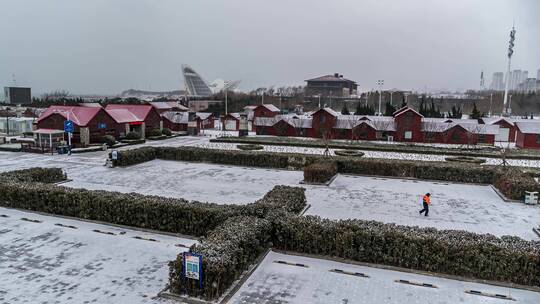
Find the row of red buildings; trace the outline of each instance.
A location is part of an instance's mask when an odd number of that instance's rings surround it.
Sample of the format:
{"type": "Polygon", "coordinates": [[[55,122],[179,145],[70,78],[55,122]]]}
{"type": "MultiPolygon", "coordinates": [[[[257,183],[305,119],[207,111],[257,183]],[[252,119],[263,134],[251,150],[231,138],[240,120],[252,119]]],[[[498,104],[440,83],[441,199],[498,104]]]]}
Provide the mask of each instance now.
{"type": "Polygon", "coordinates": [[[271,115],[262,116],[254,115],[254,128],[258,135],[292,136],[322,138],[368,140],[383,140],[405,142],[439,143],[452,144],[480,144],[493,145],[496,141],[507,142],[516,142],[516,146],[522,148],[540,148],[540,122],[533,120],[518,120],[502,117],[498,118],[468,119],[427,118],[411,108],[405,107],[398,110],[391,116],[343,115],[328,108],[324,108],[307,115],[271,115]]]}
{"type": "MultiPolygon", "coordinates": [[[[117,139],[124,138],[129,132],[137,132],[143,140],[151,130],[168,128],[174,131],[187,131],[188,115],[187,108],[175,103],[161,102],[154,102],[143,105],[119,104],[110,104],[105,107],[89,103],[76,106],[50,106],[37,118],[35,134],[49,134],[54,131],[63,130],[65,120],[73,120],[74,128],[72,135],[72,143],[83,146],[95,143],[100,143],[105,135],[110,135],[117,139]]],[[[197,122],[197,129],[213,128],[214,122],[213,113],[195,113],[193,120],[197,122]]]]}

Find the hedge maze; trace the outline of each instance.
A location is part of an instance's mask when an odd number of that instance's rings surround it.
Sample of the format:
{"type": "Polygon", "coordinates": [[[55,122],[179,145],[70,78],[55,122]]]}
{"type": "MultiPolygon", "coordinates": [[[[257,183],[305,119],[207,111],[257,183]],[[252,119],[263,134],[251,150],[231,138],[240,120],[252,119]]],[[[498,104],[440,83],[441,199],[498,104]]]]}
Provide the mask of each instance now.
{"type": "MultiPolygon", "coordinates": [[[[36,168],[0,174],[0,205],[158,230],[201,237],[200,243],[190,247],[188,251],[203,255],[203,290],[194,282],[181,279],[183,263],[182,254],[169,263],[169,290],[173,293],[184,293],[210,300],[219,299],[263,252],[269,248],[334,257],[440,273],[540,287],[540,242],[507,236],[499,238],[488,234],[483,235],[462,231],[412,227],[361,220],[328,220],[312,216],[298,216],[306,205],[305,189],[298,187],[277,186],[256,202],[246,205],[222,205],[145,195],[66,188],[52,184],[65,178],[61,170],[36,168]]],[[[485,166],[468,166],[451,163],[429,163],[365,159],[350,157],[332,157],[337,172],[423,178],[465,182],[492,183],[509,197],[518,197],[533,186],[528,176],[513,168],[502,172],[501,168],[485,166]]],[[[247,166],[300,169],[322,160],[320,156],[242,151],[223,151],[189,147],[175,148],[144,148],[119,152],[118,166],[125,166],[157,159],[205,162],[247,166]]]]}

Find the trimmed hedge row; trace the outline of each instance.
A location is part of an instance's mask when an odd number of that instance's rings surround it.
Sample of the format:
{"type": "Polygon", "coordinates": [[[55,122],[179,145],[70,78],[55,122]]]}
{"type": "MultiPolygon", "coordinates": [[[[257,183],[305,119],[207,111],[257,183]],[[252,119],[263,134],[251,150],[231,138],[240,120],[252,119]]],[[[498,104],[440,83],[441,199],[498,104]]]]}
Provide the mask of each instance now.
{"type": "Polygon", "coordinates": [[[54,183],[60,182],[66,180],[66,176],[61,168],[30,168],[29,169],[25,169],[6,172],[0,174],[0,178],[5,179],[9,181],[28,182],[54,183]]]}
{"type": "MultiPolygon", "coordinates": [[[[480,146],[464,148],[448,148],[424,145],[406,144],[389,144],[373,142],[365,142],[359,141],[351,143],[344,141],[332,141],[326,143],[319,139],[306,138],[306,139],[286,137],[221,137],[212,139],[209,142],[216,142],[249,144],[307,147],[314,148],[325,148],[327,144],[329,148],[336,149],[356,149],[372,151],[413,153],[420,154],[447,155],[462,156],[480,157],[503,158],[499,148],[492,146],[480,146]]],[[[533,150],[518,150],[514,149],[505,157],[509,159],[525,159],[536,160],[540,159],[540,153],[533,150]]]]}
{"type": "Polygon", "coordinates": [[[199,291],[198,282],[193,280],[182,281],[181,276],[183,269],[183,255],[179,254],[175,260],[169,263],[169,288],[174,293],[186,293],[192,296],[201,296],[207,299],[215,299],[223,294],[268,246],[268,240],[270,239],[271,223],[267,220],[255,217],[235,217],[229,219],[210,234],[198,244],[191,247],[190,252],[201,254],[203,258],[202,270],[204,274],[203,281],[203,290],[199,291]]]}
{"type": "MultiPolygon", "coordinates": [[[[117,166],[128,166],[146,162],[156,159],[156,149],[153,147],[141,147],[141,148],[126,150],[118,151],[118,157],[115,164],[117,166]]],[[[109,154],[109,158],[113,158],[110,152],[109,154]]]]}
{"type": "Polygon", "coordinates": [[[317,162],[304,167],[303,176],[304,174],[304,181],[308,183],[325,183],[334,177],[337,173],[337,166],[335,162],[329,161],[323,162],[317,162]]]}
{"type": "Polygon", "coordinates": [[[501,238],[486,234],[480,235],[464,231],[446,230],[438,230],[431,228],[408,227],[371,221],[353,220],[331,221],[312,216],[299,217],[278,215],[272,217],[274,232],[272,240],[275,247],[283,250],[338,257],[357,261],[381,264],[489,280],[503,281],[532,286],[540,286],[540,242],[531,242],[515,237],[505,236],[501,238]]]}
{"type": "Polygon", "coordinates": [[[219,205],[210,203],[192,202],[182,199],[167,198],[154,196],[149,196],[133,193],[126,194],[122,193],[96,190],[74,189],[39,183],[6,182],[0,184],[0,205],[8,207],[38,211],[52,214],[75,217],[137,227],[198,236],[204,235],[222,223],[228,218],[242,213],[242,207],[237,205],[219,205]]]}
{"type": "MultiPolygon", "coordinates": [[[[533,178],[512,168],[506,169],[496,166],[475,166],[453,162],[421,162],[415,161],[348,157],[342,156],[336,156],[331,158],[337,165],[339,173],[401,177],[408,177],[432,180],[439,180],[455,182],[493,184],[507,197],[513,199],[522,199],[526,191],[539,191],[540,187],[533,178]],[[516,170],[513,176],[528,183],[520,184],[509,179],[503,179],[508,182],[507,186],[499,188],[501,176],[507,176],[506,170],[516,170]]],[[[121,151],[117,164],[121,166],[136,164],[158,158],[160,159],[195,162],[203,162],[256,167],[290,169],[300,169],[315,162],[326,160],[325,156],[288,153],[280,153],[256,151],[221,150],[192,147],[146,147],[133,150],[121,151]]]]}
{"type": "Polygon", "coordinates": [[[205,235],[231,217],[242,215],[263,217],[271,210],[282,210],[290,212],[299,212],[306,206],[305,189],[297,187],[276,186],[261,199],[252,204],[244,205],[223,205],[155,196],[148,196],[140,194],[68,188],[44,183],[45,182],[55,182],[60,178],[66,178],[60,168],[34,168],[0,174],[0,206],[38,211],[53,214],[101,221],[124,225],[197,236],[205,235]]]}

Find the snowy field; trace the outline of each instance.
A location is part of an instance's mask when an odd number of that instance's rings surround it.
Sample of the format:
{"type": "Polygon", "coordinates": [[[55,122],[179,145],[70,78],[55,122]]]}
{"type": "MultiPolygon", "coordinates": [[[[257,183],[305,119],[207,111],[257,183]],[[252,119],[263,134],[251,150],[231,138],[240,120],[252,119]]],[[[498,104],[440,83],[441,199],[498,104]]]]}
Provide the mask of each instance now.
{"type": "MultiPolygon", "coordinates": [[[[415,153],[393,152],[362,150],[358,150],[363,152],[365,158],[374,158],[391,159],[404,160],[427,161],[443,161],[450,155],[420,154],[415,153]]],[[[285,153],[321,154],[322,156],[324,153],[324,148],[297,147],[289,146],[263,145],[263,151],[285,153]]],[[[236,143],[201,142],[195,146],[212,149],[235,150],[239,150],[236,143]]],[[[532,167],[536,167],[540,168],[540,160],[512,159],[508,159],[507,163],[511,166],[532,167]]],[[[485,164],[490,165],[501,165],[503,160],[496,158],[482,158],[486,160],[485,164]]],[[[334,151],[337,149],[330,149],[331,154],[335,156],[334,151]]]]}
{"type": "Polygon", "coordinates": [[[168,278],[168,262],[188,248],[175,246],[179,244],[190,246],[196,241],[176,237],[121,228],[8,209],[0,207],[0,236],[0,304],[27,303],[164,303],[173,303],[153,298],[166,286],[168,278]],[[156,242],[133,238],[136,236],[156,239],[156,242]],[[99,233],[92,230],[111,232],[116,235],[99,233]],[[25,221],[20,218],[25,218],[41,221],[37,222],[25,221]],[[62,227],[55,224],[69,225],[77,228],[62,227]]]}
{"type": "Polygon", "coordinates": [[[530,291],[462,281],[375,268],[341,263],[326,260],[303,257],[270,252],[255,271],[235,294],[228,303],[233,304],[258,303],[287,303],[294,304],[315,303],[319,304],[334,303],[348,304],[359,303],[378,303],[382,304],[423,303],[451,304],[458,303],[522,303],[533,304],[540,303],[540,293],[530,291]],[[511,296],[516,302],[465,293],[465,290],[476,290],[481,292],[511,296]],[[437,288],[423,287],[394,282],[401,279],[421,283],[434,284],[437,288]],[[347,271],[362,273],[370,277],[361,277],[328,271],[332,269],[339,269],[347,271]],[[275,263],[279,260],[307,265],[309,267],[301,267],[275,263]]]}

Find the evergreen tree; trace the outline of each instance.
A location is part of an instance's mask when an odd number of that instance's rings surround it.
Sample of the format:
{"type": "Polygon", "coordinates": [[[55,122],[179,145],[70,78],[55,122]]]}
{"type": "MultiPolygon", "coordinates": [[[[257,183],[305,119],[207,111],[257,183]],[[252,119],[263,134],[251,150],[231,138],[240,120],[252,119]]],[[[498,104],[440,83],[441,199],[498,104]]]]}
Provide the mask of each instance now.
{"type": "Polygon", "coordinates": [[[388,102],[386,102],[385,107],[385,114],[383,115],[388,116],[392,116],[392,115],[397,109],[392,105],[388,102]]]}
{"type": "Polygon", "coordinates": [[[421,98],[419,110],[419,113],[424,116],[427,117],[428,115],[424,100],[424,96],[421,97],[421,98]]]}
{"type": "Polygon", "coordinates": [[[365,106],[360,103],[359,103],[356,110],[355,115],[373,115],[375,114],[375,110],[370,106],[369,105],[365,106]]]}
{"type": "Polygon", "coordinates": [[[357,115],[362,115],[360,114],[362,111],[362,103],[360,102],[358,102],[356,110],[354,114],[357,115]]]}
{"type": "Polygon", "coordinates": [[[405,100],[405,96],[403,93],[402,98],[401,108],[408,106],[407,105],[407,104],[405,100]]]}
{"type": "Polygon", "coordinates": [[[347,107],[347,105],[345,102],[344,105],[342,109],[341,114],[346,115],[350,115],[350,113],[347,107]]]}
{"type": "Polygon", "coordinates": [[[471,119],[478,119],[482,117],[482,116],[481,112],[477,109],[476,103],[473,104],[473,109],[471,115],[470,114],[471,119]]]}

